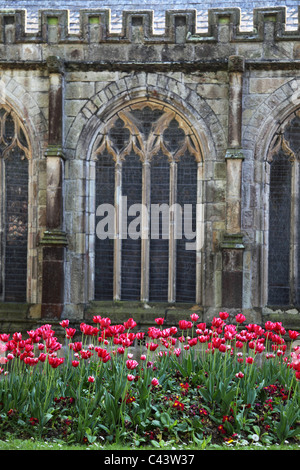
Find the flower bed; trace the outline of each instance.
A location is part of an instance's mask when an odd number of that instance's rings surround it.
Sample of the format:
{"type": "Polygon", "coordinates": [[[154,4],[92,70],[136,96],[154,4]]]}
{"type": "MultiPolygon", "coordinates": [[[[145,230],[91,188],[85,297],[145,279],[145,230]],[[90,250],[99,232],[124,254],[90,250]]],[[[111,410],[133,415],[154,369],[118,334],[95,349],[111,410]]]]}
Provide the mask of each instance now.
{"type": "Polygon", "coordinates": [[[51,325],[47,324],[28,332],[26,339],[20,333],[0,334],[2,353],[0,360],[0,439],[10,435],[26,438],[32,436],[45,439],[59,438],[69,442],[130,442],[137,446],[152,444],[157,447],[163,442],[203,444],[209,442],[240,443],[244,440],[270,444],[281,443],[285,441],[296,442],[300,433],[300,348],[288,346],[284,338],[287,334],[293,341],[300,335],[294,331],[286,332],[281,323],[265,323],[264,328],[255,324],[245,324],[245,317],[239,313],[233,323],[228,323],[228,313],[220,312],[219,316],[214,318],[210,326],[198,322],[198,315],[192,314],[190,320],[180,320],[177,326],[164,328],[164,318],[156,318],[155,323],[146,333],[137,331],[137,325],[131,317],[125,324],[113,325],[108,317],[93,316],[93,324],[81,323],[79,331],[71,327],[68,319],[59,323],[65,330],[66,346],[59,342],[51,325]]]}

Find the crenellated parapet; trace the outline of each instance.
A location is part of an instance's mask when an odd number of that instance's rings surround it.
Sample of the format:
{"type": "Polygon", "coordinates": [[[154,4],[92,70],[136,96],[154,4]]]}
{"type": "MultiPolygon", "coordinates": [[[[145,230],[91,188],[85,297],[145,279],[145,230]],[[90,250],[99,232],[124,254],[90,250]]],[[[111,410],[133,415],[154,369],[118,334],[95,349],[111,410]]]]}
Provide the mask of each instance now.
{"type": "MultiPolygon", "coordinates": [[[[40,10],[38,16],[38,31],[34,33],[26,31],[26,10],[0,10],[0,44],[29,43],[44,43],[53,44],[68,43],[73,44],[80,43],[84,44],[107,43],[139,43],[154,44],[161,43],[178,44],[189,43],[248,42],[279,41],[300,40],[300,27],[296,30],[291,30],[287,28],[285,7],[257,8],[253,10],[253,21],[252,28],[248,31],[241,31],[241,13],[239,8],[212,9],[208,11],[208,28],[206,33],[197,33],[197,11],[193,9],[181,10],[169,10],[165,12],[165,30],[163,34],[154,34],[154,15],[153,10],[122,11],[122,29],[120,33],[111,33],[111,13],[109,9],[80,9],[78,34],[70,33],[70,26],[69,11],[61,9],[40,10]],[[223,34],[226,27],[227,34],[223,34]]],[[[300,6],[297,13],[300,19],[300,6]]]]}

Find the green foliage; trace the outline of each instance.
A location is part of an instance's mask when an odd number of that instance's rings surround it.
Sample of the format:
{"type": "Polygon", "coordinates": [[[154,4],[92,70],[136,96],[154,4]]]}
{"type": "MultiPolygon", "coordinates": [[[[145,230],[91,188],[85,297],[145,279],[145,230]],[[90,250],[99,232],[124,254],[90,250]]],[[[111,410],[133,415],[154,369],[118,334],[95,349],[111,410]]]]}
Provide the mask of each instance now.
{"type": "Polygon", "coordinates": [[[277,409],[279,416],[279,420],[275,424],[274,429],[280,443],[283,443],[284,441],[296,436],[300,435],[300,409],[295,407],[295,403],[292,401],[290,401],[284,405],[281,402],[278,406],[277,409]]]}

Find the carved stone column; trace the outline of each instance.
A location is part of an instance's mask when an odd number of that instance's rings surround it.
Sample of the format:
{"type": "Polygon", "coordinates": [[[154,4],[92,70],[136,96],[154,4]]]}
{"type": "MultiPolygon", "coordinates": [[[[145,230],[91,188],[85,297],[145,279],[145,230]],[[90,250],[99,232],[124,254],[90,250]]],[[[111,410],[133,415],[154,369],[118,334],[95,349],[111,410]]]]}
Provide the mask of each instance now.
{"type": "Polygon", "coordinates": [[[62,147],[63,105],[62,97],[63,81],[63,69],[61,61],[58,57],[49,57],[47,61],[50,85],[49,96],[49,135],[48,146],[45,154],[47,159],[47,183],[46,206],[46,222],[47,228],[41,241],[43,248],[43,275],[42,298],[42,317],[47,318],[60,318],[63,310],[64,302],[64,269],[65,247],[67,243],[65,232],[63,230],[63,185],[64,157],[62,147]]]}
{"type": "Polygon", "coordinates": [[[241,233],[241,191],[243,154],[241,133],[242,127],[242,102],[243,84],[244,58],[240,56],[230,56],[228,61],[229,83],[229,103],[228,126],[228,148],[225,156],[227,173],[226,212],[226,230],[222,245],[223,252],[222,281],[222,306],[230,308],[242,308],[243,272],[243,237],[241,233]]]}

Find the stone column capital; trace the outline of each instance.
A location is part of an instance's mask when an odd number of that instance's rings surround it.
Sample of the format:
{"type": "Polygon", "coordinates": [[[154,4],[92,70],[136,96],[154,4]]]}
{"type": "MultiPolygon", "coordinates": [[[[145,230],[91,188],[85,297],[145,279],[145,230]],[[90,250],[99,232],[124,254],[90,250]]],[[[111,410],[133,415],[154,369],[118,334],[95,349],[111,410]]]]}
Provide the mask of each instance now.
{"type": "Polygon", "coordinates": [[[55,246],[67,246],[68,244],[67,236],[65,232],[60,230],[46,230],[43,235],[42,239],[40,241],[40,245],[55,246]]]}
{"type": "Polygon", "coordinates": [[[221,243],[221,247],[223,250],[226,249],[244,249],[243,237],[243,233],[237,233],[231,234],[228,233],[224,234],[223,239],[221,243]]]}
{"type": "Polygon", "coordinates": [[[58,74],[63,74],[64,70],[64,61],[58,56],[52,55],[54,56],[51,56],[47,57],[46,62],[47,68],[49,73],[51,74],[56,73],[54,74],[60,73],[58,74]]]}
{"type": "Polygon", "coordinates": [[[45,154],[46,157],[59,157],[65,160],[65,155],[63,149],[60,145],[50,144],[49,144],[46,149],[45,154]]]}
{"type": "Polygon", "coordinates": [[[233,160],[244,160],[245,158],[244,154],[242,149],[238,148],[230,148],[226,150],[225,159],[226,160],[232,159],[233,160]]]}
{"type": "Polygon", "coordinates": [[[240,72],[238,73],[243,73],[245,69],[245,60],[243,56],[235,55],[233,55],[228,57],[228,71],[231,72],[235,73],[240,72]]]}

